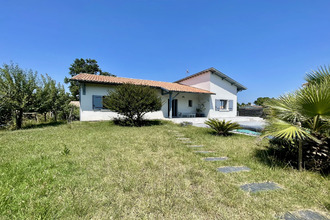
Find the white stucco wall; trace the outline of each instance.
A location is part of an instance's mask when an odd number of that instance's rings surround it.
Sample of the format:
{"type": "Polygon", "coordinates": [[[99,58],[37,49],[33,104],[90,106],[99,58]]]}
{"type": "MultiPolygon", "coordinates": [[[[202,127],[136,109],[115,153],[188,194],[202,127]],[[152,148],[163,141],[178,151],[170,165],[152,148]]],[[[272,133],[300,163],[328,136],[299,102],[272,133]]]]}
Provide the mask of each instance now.
{"type": "MultiPolygon", "coordinates": [[[[103,96],[107,95],[109,90],[115,89],[115,85],[89,84],[85,84],[85,96],[83,93],[83,87],[80,88],[80,121],[89,121],[110,120],[116,117],[120,117],[117,113],[104,109],[100,110],[96,109],[93,109],[93,95],[103,96]]],[[[186,93],[181,93],[173,92],[172,98],[178,100],[178,113],[185,114],[195,114],[199,104],[204,103],[205,106],[208,106],[209,99],[209,95],[202,94],[186,93]],[[188,104],[189,100],[192,100],[192,108],[188,104]]],[[[157,90],[162,99],[162,107],[160,111],[153,112],[147,113],[144,117],[148,119],[160,119],[168,117],[168,101],[169,95],[162,95],[160,89],[157,90]]],[[[205,110],[203,114],[208,115],[208,110],[205,110]]]]}
{"type": "Polygon", "coordinates": [[[209,71],[205,73],[195,77],[185,80],[180,82],[180,84],[182,84],[198,88],[203,89],[209,91],[210,91],[210,80],[211,74],[209,71]]]}
{"type": "MultiPolygon", "coordinates": [[[[198,88],[204,89],[215,93],[215,95],[211,95],[207,103],[205,112],[207,112],[207,117],[235,117],[237,114],[237,87],[225,80],[222,80],[219,76],[215,74],[210,72],[205,73],[200,75],[180,82],[182,84],[192,86],[198,88]],[[231,111],[227,110],[215,111],[215,99],[225,100],[229,100],[233,100],[233,110],[231,111]]],[[[229,101],[227,102],[227,109],[229,106],[229,101]]]]}
{"type": "MultiPolygon", "coordinates": [[[[83,89],[81,86],[80,91],[80,120],[83,121],[89,121],[110,120],[114,118],[114,117],[118,117],[120,116],[116,113],[106,109],[99,110],[97,109],[93,109],[93,95],[96,95],[103,96],[107,95],[109,90],[114,90],[115,86],[115,85],[90,84],[85,84],[85,96],[83,93],[83,89]]],[[[157,119],[164,118],[163,112],[166,106],[162,106],[162,110],[146,114],[145,117],[151,119],[157,119]]],[[[160,88],[158,91],[160,96],[161,94],[160,88]]],[[[166,99],[166,103],[167,105],[167,101],[166,99]]],[[[164,104],[164,99],[163,102],[164,104]]]]}
{"type": "Polygon", "coordinates": [[[235,117],[237,114],[237,87],[233,85],[227,81],[222,79],[217,75],[215,74],[211,74],[210,81],[211,81],[210,86],[210,91],[214,93],[215,93],[215,95],[211,95],[210,100],[211,98],[210,105],[210,109],[208,117],[235,117]],[[228,110],[229,105],[229,101],[228,101],[227,106],[227,110],[216,111],[215,108],[215,100],[217,99],[224,100],[233,100],[233,110],[231,111],[228,110]]]}

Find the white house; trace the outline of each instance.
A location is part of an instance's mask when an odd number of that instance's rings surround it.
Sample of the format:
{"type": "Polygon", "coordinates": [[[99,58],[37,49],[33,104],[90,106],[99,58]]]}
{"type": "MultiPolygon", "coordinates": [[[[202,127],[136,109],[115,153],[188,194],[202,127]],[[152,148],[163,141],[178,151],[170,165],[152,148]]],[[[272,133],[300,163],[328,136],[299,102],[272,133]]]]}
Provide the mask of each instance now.
{"type": "Polygon", "coordinates": [[[153,87],[157,90],[162,99],[163,105],[160,111],[145,114],[145,117],[151,119],[159,119],[177,117],[206,117],[210,118],[217,117],[235,117],[237,114],[237,92],[248,89],[247,88],[214,68],[207,69],[179,80],[173,83],[148,80],[144,80],[88,74],[83,73],[75,76],[70,80],[79,82],[80,86],[80,121],[109,120],[118,116],[116,113],[104,108],[102,103],[103,97],[107,95],[109,91],[115,89],[117,85],[128,83],[153,87]]]}

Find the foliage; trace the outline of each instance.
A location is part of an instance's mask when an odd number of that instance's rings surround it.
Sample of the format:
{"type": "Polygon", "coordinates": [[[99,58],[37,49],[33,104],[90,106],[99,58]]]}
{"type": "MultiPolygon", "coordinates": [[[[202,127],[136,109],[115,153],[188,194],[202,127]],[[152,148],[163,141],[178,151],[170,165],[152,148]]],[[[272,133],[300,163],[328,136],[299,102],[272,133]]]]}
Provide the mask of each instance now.
{"type": "Polygon", "coordinates": [[[233,130],[241,128],[240,127],[240,125],[238,123],[224,120],[214,119],[209,119],[204,123],[209,126],[210,126],[210,128],[214,130],[218,136],[219,135],[227,136],[231,133],[228,133],[233,130]]]}
{"type": "MultiPolygon", "coordinates": [[[[130,127],[135,126],[135,123],[130,120],[127,118],[116,117],[111,121],[116,125],[127,127],[130,127]]],[[[163,121],[159,120],[144,120],[140,122],[139,126],[149,126],[162,125],[163,123],[163,121]]]]}
{"type": "Polygon", "coordinates": [[[2,68],[0,68],[0,93],[3,94],[1,100],[10,108],[15,119],[16,128],[21,128],[22,126],[23,114],[24,112],[32,110],[34,106],[34,101],[36,96],[37,82],[37,73],[35,73],[31,70],[26,71],[21,69],[18,65],[10,64],[11,65],[4,64],[2,68]]]}
{"type": "MultiPolygon", "coordinates": [[[[93,74],[95,75],[100,74],[98,75],[112,76],[116,76],[108,72],[102,71],[98,64],[96,60],[92,59],[87,59],[79,58],[81,59],[76,58],[69,68],[69,73],[71,77],[73,77],[81,73],[93,74]]],[[[70,81],[70,78],[65,77],[65,83],[70,83],[69,88],[74,100],[79,100],[79,86],[78,82],[74,82],[70,81]]]]}
{"type": "Polygon", "coordinates": [[[57,82],[47,75],[45,76],[41,75],[42,80],[42,84],[37,90],[37,111],[42,114],[44,114],[45,120],[46,122],[46,116],[47,112],[52,112],[54,116],[54,120],[57,121],[58,117],[58,114],[63,111],[64,106],[69,104],[70,99],[69,94],[65,92],[64,86],[57,82]]]}
{"type": "Polygon", "coordinates": [[[8,104],[9,103],[6,103],[4,98],[0,95],[0,130],[2,126],[5,126],[10,122],[12,117],[12,113],[10,108],[8,104]]]}
{"type": "Polygon", "coordinates": [[[130,84],[119,85],[114,91],[109,91],[109,95],[104,98],[104,105],[105,107],[122,115],[133,125],[137,126],[141,126],[143,120],[143,116],[148,112],[151,112],[160,110],[162,105],[161,99],[156,93],[155,89],[149,87],[130,84]]]}
{"type": "Polygon", "coordinates": [[[62,107],[61,111],[59,113],[59,118],[62,120],[67,120],[69,122],[75,121],[79,120],[80,116],[80,111],[79,107],[75,106],[70,104],[69,99],[62,107]]]}
{"type": "MultiPolygon", "coordinates": [[[[316,141],[308,140],[303,141],[302,145],[303,161],[303,168],[315,171],[319,171],[325,174],[330,174],[330,159],[329,155],[330,145],[330,137],[319,138],[322,140],[319,145],[316,141]]],[[[294,142],[283,139],[278,138],[270,139],[269,153],[275,156],[277,160],[290,164],[291,166],[298,167],[297,156],[299,152],[297,147],[296,147],[294,142]]]]}
{"type": "Polygon", "coordinates": [[[265,106],[265,103],[269,102],[271,100],[275,98],[263,97],[258,97],[256,101],[254,101],[254,104],[260,106],[265,106]]]}
{"type": "Polygon", "coordinates": [[[307,85],[310,84],[320,84],[325,81],[329,81],[330,79],[330,66],[321,66],[316,70],[311,72],[306,75],[305,80],[307,81],[307,85]]]}
{"type": "Polygon", "coordinates": [[[313,72],[306,77],[311,80],[310,81],[307,86],[303,87],[292,93],[287,94],[273,100],[270,100],[267,104],[269,116],[268,120],[269,124],[266,129],[265,135],[270,135],[277,139],[282,139],[291,143],[290,146],[297,147],[299,151],[298,160],[298,166],[301,171],[303,160],[302,152],[316,153],[311,149],[315,146],[321,146],[326,145],[323,140],[329,136],[330,100],[330,81],[325,79],[328,78],[329,70],[323,68],[325,74],[317,74],[313,72]],[[303,145],[308,141],[309,145],[303,145]]]}
{"type": "Polygon", "coordinates": [[[70,150],[65,144],[64,147],[60,154],[64,156],[69,155],[70,154],[70,150]]]}
{"type": "Polygon", "coordinates": [[[45,76],[41,75],[41,81],[39,78],[37,73],[30,70],[24,71],[16,64],[11,63],[10,65],[4,64],[0,71],[0,125],[7,124],[12,121],[14,122],[17,129],[21,128],[23,123],[23,113],[29,113],[35,115],[37,120],[37,113],[43,114],[45,123],[47,120],[46,116],[51,113],[56,122],[59,114],[63,115],[64,106],[70,102],[69,94],[65,92],[64,86],[54,80],[47,75],[45,76]]]}

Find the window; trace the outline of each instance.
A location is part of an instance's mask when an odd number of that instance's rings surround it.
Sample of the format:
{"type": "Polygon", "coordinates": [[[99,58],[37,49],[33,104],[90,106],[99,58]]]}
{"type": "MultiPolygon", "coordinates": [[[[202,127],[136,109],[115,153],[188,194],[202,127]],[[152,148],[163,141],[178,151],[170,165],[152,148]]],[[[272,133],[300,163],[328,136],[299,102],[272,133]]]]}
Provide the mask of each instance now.
{"type": "Polygon", "coordinates": [[[215,102],[215,110],[218,111],[233,111],[233,100],[224,100],[216,99],[215,102]]]}
{"type": "Polygon", "coordinates": [[[192,100],[189,100],[188,103],[188,107],[192,107],[193,105],[192,100]]]}
{"type": "Polygon", "coordinates": [[[104,101],[105,96],[93,95],[93,109],[99,110],[103,109],[107,109],[106,108],[103,104],[103,99],[104,101]]]}
{"type": "Polygon", "coordinates": [[[215,100],[215,110],[218,111],[227,110],[227,100],[215,100]]]}

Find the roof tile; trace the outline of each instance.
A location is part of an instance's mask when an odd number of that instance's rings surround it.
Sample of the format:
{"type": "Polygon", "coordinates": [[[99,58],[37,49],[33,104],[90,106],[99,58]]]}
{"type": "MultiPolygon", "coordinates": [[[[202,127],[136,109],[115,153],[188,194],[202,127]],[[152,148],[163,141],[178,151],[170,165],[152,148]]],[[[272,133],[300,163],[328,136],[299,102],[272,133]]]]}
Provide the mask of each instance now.
{"type": "Polygon", "coordinates": [[[165,89],[165,90],[179,92],[201,93],[208,94],[214,94],[212,92],[190,86],[184,85],[178,83],[174,83],[157,81],[147,80],[135,79],[119,77],[107,76],[98,75],[82,73],[80,74],[75,76],[70,79],[74,81],[85,82],[95,83],[110,84],[122,84],[126,83],[130,84],[147,86],[165,89]]]}

